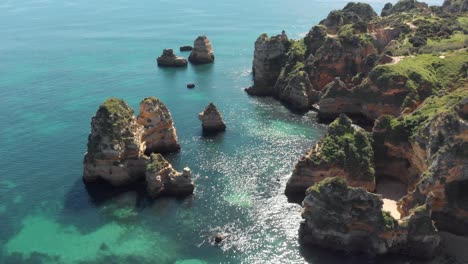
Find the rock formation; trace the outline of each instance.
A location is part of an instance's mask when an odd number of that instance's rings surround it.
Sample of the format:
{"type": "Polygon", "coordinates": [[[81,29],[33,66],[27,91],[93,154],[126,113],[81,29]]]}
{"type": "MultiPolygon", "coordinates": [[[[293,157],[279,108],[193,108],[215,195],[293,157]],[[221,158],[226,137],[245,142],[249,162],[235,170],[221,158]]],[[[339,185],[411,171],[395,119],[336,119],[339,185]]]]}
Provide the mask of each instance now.
{"type": "Polygon", "coordinates": [[[150,196],[154,197],[158,197],[162,195],[184,196],[192,194],[194,190],[194,184],[192,180],[192,172],[188,167],[184,168],[182,173],[175,171],[172,166],[160,153],[156,154],[152,154],[148,160],[146,167],[146,180],[147,190],[150,196]]]}
{"type": "Polygon", "coordinates": [[[193,47],[191,46],[181,46],[180,49],[181,52],[188,51],[192,51],[193,49],[193,47]]]}
{"type": "Polygon", "coordinates": [[[467,155],[468,139],[468,89],[466,85],[442,97],[432,97],[428,99],[414,112],[397,119],[389,116],[379,118],[374,129],[375,148],[380,155],[376,157],[376,164],[379,169],[386,169],[391,165],[390,176],[400,179],[408,185],[409,194],[399,201],[399,211],[404,216],[409,215],[411,210],[416,207],[428,204],[434,209],[432,216],[439,229],[446,230],[457,234],[468,235],[468,196],[464,190],[468,185],[468,175],[466,171],[468,167],[467,155]]]}
{"type": "Polygon", "coordinates": [[[141,138],[143,132],[143,128],[137,124],[133,109],[120,99],[114,98],[109,98],[101,105],[92,120],[91,125],[91,132],[88,138],[87,152],[84,158],[84,170],[83,177],[84,181],[88,183],[103,180],[115,186],[121,186],[137,180],[144,174],[145,161],[144,156],[145,146],[141,138]]]}
{"type": "Polygon", "coordinates": [[[306,245],[314,245],[341,251],[354,252],[362,252],[372,255],[379,255],[389,253],[397,253],[420,257],[432,257],[441,241],[430,217],[431,211],[429,206],[422,206],[414,209],[407,217],[397,221],[389,213],[382,211],[383,200],[380,196],[368,192],[364,189],[349,187],[343,179],[336,177],[326,179],[310,187],[307,191],[306,198],[304,199],[302,216],[305,220],[300,226],[300,241],[306,245]]]}
{"type": "Polygon", "coordinates": [[[445,0],[442,6],[443,10],[450,13],[458,13],[467,12],[468,10],[468,1],[466,0],[445,0]]]}
{"type": "Polygon", "coordinates": [[[303,199],[306,189],[310,186],[326,178],[333,177],[339,177],[344,179],[351,186],[358,187],[362,187],[370,191],[375,191],[375,180],[373,164],[373,153],[370,135],[362,129],[352,124],[351,120],[343,114],[329,126],[327,135],[315,146],[308,150],[308,151],[295,166],[293,173],[287,184],[285,194],[292,200],[303,199]]]}
{"type": "Polygon", "coordinates": [[[190,169],[186,168],[183,173],[176,172],[168,162],[159,154],[154,154],[149,158],[143,153],[164,152],[171,152],[179,149],[176,133],[170,112],[160,100],[154,97],[143,99],[140,106],[140,115],[135,118],[133,109],[121,99],[109,98],[101,105],[92,120],[91,125],[91,132],[88,138],[88,148],[84,158],[84,167],[83,178],[86,183],[91,183],[99,181],[103,181],[115,186],[123,186],[134,182],[146,176],[148,192],[151,196],[168,195],[184,195],[192,193],[194,187],[191,177],[190,169]]]}
{"type": "Polygon", "coordinates": [[[287,59],[286,54],[289,48],[290,44],[289,40],[286,34],[284,32],[280,35],[274,36],[270,38],[266,33],[259,36],[255,43],[255,47],[253,65],[252,69],[254,78],[254,82],[253,86],[246,89],[246,92],[251,95],[264,96],[274,96],[274,87],[281,71],[281,68],[287,59]]]}
{"type": "Polygon", "coordinates": [[[178,151],[180,148],[172,117],[170,112],[161,100],[155,97],[149,97],[142,100],[140,104],[140,112],[137,118],[137,122],[145,128],[141,139],[146,143],[146,152],[149,156],[150,153],[166,153],[178,151]]]}
{"type": "Polygon", "coordinates": [[[390,4],[392,3],[387,3],[384,7],[381,14],[383,16],[388,16],[396,13],[413,12],[430,12],[430,10],[427,4],[423,2],[421,2],[414,0],[400,0],[394,5],[390,4]]]}
{"type": "Polygon", "coordinates": [[[195,64],[202,64],[213,63],[215,59],[214,53],[212,47],[212,45],[209,39],[205,36],[200,36],[195,40],[193,49],[189,57],[189,61],[195,64]]]}
{"type": "Polygon", "coordinates": [[[226,125],[225,125],[220,112],[214,104],[215,103],[210,103],[205,109],[204,111],[199,114],[199,119],[202,123],[202,128],[204,132],[216,132],[223,131],[226,129],[226,125]]]}
{"type": "Polygon", "coordinates": [[[157,58],[157,62],[158,66],[169,67],[184,67],[188,65],[187,59],[177,56],[174,54],[172,49],[165,49],[164,48],[163,53],[160,57],[157,58]]]}

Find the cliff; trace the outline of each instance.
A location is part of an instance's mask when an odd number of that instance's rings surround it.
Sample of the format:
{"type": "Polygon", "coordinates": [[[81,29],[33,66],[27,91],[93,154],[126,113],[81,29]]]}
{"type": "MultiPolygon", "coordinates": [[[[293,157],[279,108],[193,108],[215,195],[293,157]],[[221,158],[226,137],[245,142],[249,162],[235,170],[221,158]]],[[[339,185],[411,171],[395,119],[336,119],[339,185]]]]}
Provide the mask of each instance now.
{"type": "Polygon", "coordinates": [[[137,180],[144,174],[145,161],[144,157],[145,145],[141,139],[143,131],[142,127],[138,125],[134,116],[134,111],[121,99],[113,98],[109,98],[101,105],[92,119],[91,126],[91,132],[88,138],[87,151],[84,158],[84,166],[83,179],[87,183],[103,180],[113,185],[117,186],[124,185],[137,180]]]}
{"type": "Polygon", "coordinates": [[[211,42],[210,41],[206,36],[200,36],[194,41],[194,45],[193,48],[189,57],[189,61],[192,63],[197,64],[204,64],[213,63],[215,59],[214,53],[211,42]]]}
{"type": "Polygon", "coordinates": [[[378,255],[390,253],[404,254],[419,257],[432,257],[438,247],[440,239],[436,229],[430,217],[431,211],[429,206],[419,207],[412,211],[409,216],[398,221],[387,212],[381,210],[383,202],[380,196],[368,192],[364,189],[349,187],[343,179],[335,177],[326,179],[308,188],[303,204],[302,216],[305,222],[301,223],[299,238],[304,245],[314,245],[340,251],[353,252],[361,252],[371,255],[378,255]]]}
{"type": "Polygon", "coordinates": [[[308,150],[306,154],[296,164],[292,175],[288,181],[285,192],[290,199],[295,200],[298,198],[303,199],[306,189],[312,185],[330,177],[338,177],[342,178],[351,186],[358,187],[362,187],[370,191],[374,191],[376,186],[373,164],[373,152],[371,144],[372,140],[371,135],[362,129],[352,124],[351,120],[344,115],[342,115],[329,126],[327,135],[315,146],[308,150]]]}
{"type": "Polygon", "coordinates": [[[149,97],[142,100],[140,104],[140,112],[137,118],[137,123],[143,126],[142,140],[146,143],[146,154],[149,155],[152,153],[166,153],[178,151],[180,148],[171,113],[162,101],[155,97],[149,97]]]}
{"type": "MultiPolygon", "coordinates": [[[[423,205],[430,204],[433,210],[432,217],[440,229],[463,235],[468,235],[468,203],[466,192],[462,191],[468,184],[466,169],[468,164],[467,158],[468,134],[468,89],[466,85],[441,97],[430,97],[419,107],[413,113],[396,118],[385,116],[378,119],[374,130],[375,148],[381,154],[376,158],[378,163],[384,164],[391,160],[404,160],[404,166],[393,166],[393,172],[407,181],[409,194],[400,200],[398,206],[400,213],[404,216],[409,214],[412,208],[423,205]]],[[[385,168],[385,164],[380,166],[385,168]]]]}

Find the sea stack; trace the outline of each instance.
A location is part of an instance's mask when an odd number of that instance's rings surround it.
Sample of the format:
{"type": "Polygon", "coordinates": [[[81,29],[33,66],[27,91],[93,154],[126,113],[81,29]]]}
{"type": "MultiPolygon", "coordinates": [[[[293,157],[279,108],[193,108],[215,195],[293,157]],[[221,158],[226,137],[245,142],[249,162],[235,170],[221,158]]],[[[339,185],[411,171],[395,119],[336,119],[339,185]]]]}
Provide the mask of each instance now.
{"type": "Polygon", "coordinates": [[[102,180],[116,186],[124,185],[137,180],[144,174],[145,163],[144,154],[145,146],[141,139],[143,128],[136,121],[133,110],[123,99],[109,98],[101,105],[92,119],[91,126],[91,132],[88,138],[87,151],[84,158],[84,168],[83,177],[84,181],[88,183],[102,180]]]}
{"type": "Polygon", "coordinates": [[[353,252],[362,252],[371,255],[380,255],[390,253],[394,253],[426,258],[432,257],[436,251],[440,242],[440,238],[431,218],[431,208],[428,204],[413,209],[408,216],[397,221],[388,212],[382,211],[383,202],[381,196],[368,192],[362,188],[349,187],[343,178],[333,177],[324,180],[310,187],[307,191],[303,204],[302,217],[306,220],[300,225],[299,238],[302,244],[318,246],[340,251],[353,252]]]}
{"type": "Polygon", "coordinates": [[[218,110],[214,103],[210,103],[205,109],[204,111],[199,114],[199,119],[202,123],[202,127],[204,132],[216,132],[225,131],[226,127],[225,123],[223,121],[221,114],[218,110]]]}
{"type": "Polygon", "coordinates": [[[157,58],[157,62],[158,66],[167,67],[184,67],[188,65],[187,59],[175,55],[172,49],[165,49],[164,48],[163,53],[160,57],[157,58]]]}
{"type": "Polygon", "coordinates": [[[146,167],[146,181],[148,194],[154,198],[162,195],[181,196],[186,196],[192,194],[194,190],[194,184],[192,180],[192,172],[188,167],[184,168],[182,173],[174,170],[172,166],[160,153],[156,154],[152,154],[148,160],[146,167]]]}
{"type": "Polygon", "coordinates": [[[146,143],[146,154],[149,155],[152,153],[166,153],[178,151],[180,147],[178,140],[176,131],[170,111],[168,109],[162,101],[155,97],[149,97],[142,100],[140,104],[140,112],[137,119],[138,124],[142,125],[144,129],[142,136],[142,140],[146,143]]]}
{"type": "Polygon", "coordinates": [[[199,36],[194,42],[194,46],[192,51],[189,57],[189,61],[192,63],[197,64],[204,64],[213,63],[215,58],[214,54],[210,40],[205,36],[199,36]]]}

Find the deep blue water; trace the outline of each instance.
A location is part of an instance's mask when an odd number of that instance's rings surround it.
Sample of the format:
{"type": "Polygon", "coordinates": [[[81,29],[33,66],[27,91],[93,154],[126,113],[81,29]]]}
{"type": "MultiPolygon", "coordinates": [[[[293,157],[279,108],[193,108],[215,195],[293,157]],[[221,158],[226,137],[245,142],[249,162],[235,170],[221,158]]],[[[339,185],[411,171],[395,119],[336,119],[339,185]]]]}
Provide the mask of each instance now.
{"type": "MultiPolygon", "coordinates": [[[[347,1],[305,0],[240,0],[236,1],[144,0],[139,1],[119,0],[0,0],[0,263],[102,263],[228,263],[340,263],[361,261],[317,249],[304,251],[297,242],[297,232],[300,220],[300,206],[288,203],[282,192],[296,160],[324,134],[325,127],[316,123],[314,114],[295,115],[272,99],[248,97],[242,89],[251,84],[251,67],[254,41],[260,33],[278,34],[284,29],[292,39],[302,36],[333,9],[342,8],[347,1]],[[115,193],[87,190],[81,181],[83,157],[91,118],[102,101],[111,96],[123,98],[138,111],[139,101],[148,96],[156,96],[163,100],[172,112],[182,148],[182,152],[168,156],[176,170],[188,165],[196,175],[196,190],[193,196],[185,199],[165,198],[150,202],[138,189],[115,193]],[[213,65],[190,66],[186,69],[164,69],[156,67],[155,59],[164,49],[190,45],[197,36],[207,34],[214,47],[216,61],[213,65]],[[202,137],[198,114],[212,100],[223,113],[228,129],[225,133],[213,138],[202,137]],[[209,236],[221,230],[232,234],[222,246],[210,245],[209,236]],[[191,91],[185,88],[187,82],[193,82],[198,86],[191,91]]],[[[370,1],[379,14],[385,1],[370,1]]]]}

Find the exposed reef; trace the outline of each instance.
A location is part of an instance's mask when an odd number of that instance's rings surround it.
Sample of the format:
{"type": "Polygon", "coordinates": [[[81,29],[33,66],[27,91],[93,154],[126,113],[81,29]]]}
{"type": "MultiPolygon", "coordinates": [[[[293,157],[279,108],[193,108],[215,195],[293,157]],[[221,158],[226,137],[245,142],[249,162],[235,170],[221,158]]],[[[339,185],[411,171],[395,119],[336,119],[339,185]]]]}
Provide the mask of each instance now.
{"type": "Polygon", "coordinates": [[[188,61],[185,58],[177,56],[174,54],[172,49],[165,49],[164,48],[163,53],[160,57],[157,58],[157,62],[158,66],[169,67],[184,67],[188,65],[188,61]]]}
{"type": "Polygon", "coordinates": [[[202,123],[202,128],[204,132],[217,132],[224,131],[226,130],[226,126],[222,118],[221,114],[217,108],[214,104],[215,103],[210,103],[205,109],[204,111],[200,113],[198,118],[202,123]]]}
{"type": "Polygon", "coordinates": [[[307,151],[307,152],[295,166],[293,173],[287,184],[285,194],[292,200],[303,199],[305,192],[309,186],[319,182],[326,178],[333,177],[339,177],[344,179],[350,186],[361,187],[374,192],[376,184],[373,165],[373,160],[372,139],[369,133],[354,125],[350,119],[344,115],[342,115],[329,126],[327,135],[316,145],[307,151]]]}
{"type": "Polygon", "coordinates": [[[91,132],[88,138],[87,152],[84,158],[83,180],[88,184],[102,181],[114,186],[124,186],[144,179],[146,174],[149,194],[155,197],[162,194],[173,195],[183,195],[193,192],[193,184],[190,171],[184,169],[184,173],[180,174],[173,170],[169,163],[161,157],[159,153],[173,152],[180,149],[170,112],[160,100],[154,97],[143,99],[140,105],[140,114],[137,119],[134,115],[134,111],[123,99],[111,98],[107,99],[99,108],[91,123],[91,132]],[[145,153],[149,154],[159,152],[156,156],[147,157],[145,153]],[[148,180],[151,176],[160,179],[160,183],[155,179],[148,180]],[[156,163],[164,167],[154,168],[156,163]]]}
{"type": "Polygon", "coordinates": [[[189,61],[192,63],[197,64],[204,64],[213,63],[215,59],[215,58],[211,42],[210,41],[206,36],[199,36],[194,42],[194,44],[193,48],[189,57],[189,61]]]}
{"type": "Polygon", "coordinates": [[[305,219],[300,228],[300,241],[306,245],[314,245],[340,251],[353,252],[362,252],[371,255],[378,255],[390,253],[395,253],[421,257],[433,257],[440,241],[439,235],[431,219],[431,207],[427,205],[416,208],[406,217],[398,221],[391,216],[388,212],[382,211],[382,198],[363,189],[348,186],[342,178],[334,177],[322,181],[310,187],[307,191],[303,204],[302,217],[305,219]]]}

